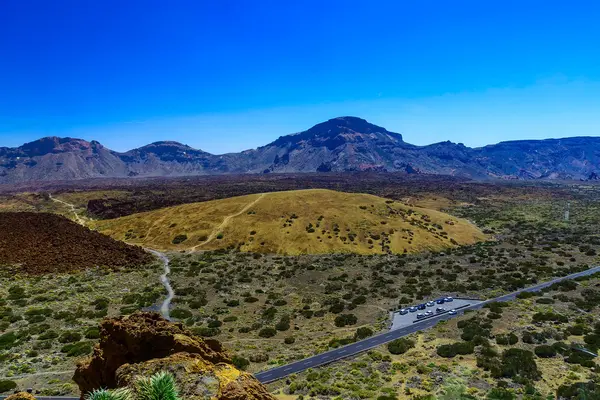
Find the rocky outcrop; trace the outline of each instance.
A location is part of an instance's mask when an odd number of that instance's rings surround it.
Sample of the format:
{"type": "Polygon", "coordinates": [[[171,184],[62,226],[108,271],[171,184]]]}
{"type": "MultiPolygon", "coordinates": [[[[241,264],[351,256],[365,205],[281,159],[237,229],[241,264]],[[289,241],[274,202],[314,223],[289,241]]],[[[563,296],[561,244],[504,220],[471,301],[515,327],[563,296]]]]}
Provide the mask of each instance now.
{"type": "Polygon", "coordinates": [[[220,400],[275,400],[251,374],[240,371],[233,366],[229,357],[218,341],[198,339],[180,323],[172,323],[165,320],[157,313],[138,313],[130,316],[104,320],[101,325],[101,338],[92,356],[78,365],[73,379],[78,385],[82,395],[100,387],[111,388],[131,386],[138,376],[148,376],[159,371],[170,371],[176,379],[182,398],[193,400],[215,399],[220,400]]]}

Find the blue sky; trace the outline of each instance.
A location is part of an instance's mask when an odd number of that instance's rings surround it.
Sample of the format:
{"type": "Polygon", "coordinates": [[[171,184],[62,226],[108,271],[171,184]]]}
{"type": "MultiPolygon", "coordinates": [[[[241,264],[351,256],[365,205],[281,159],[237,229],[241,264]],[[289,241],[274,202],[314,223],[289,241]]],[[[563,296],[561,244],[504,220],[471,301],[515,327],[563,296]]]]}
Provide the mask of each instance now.
{"type": "Polygon", "coordinates": [[[304,130],[321,121],[341,115],[356,115],[404,135],[407,142],[421,145],[447,140],[478,146],[505,140],[600,134],[600,28],[597,22],[599,1],[483,1],[479,0],[299,1],[108,0],[0,0],[0,146],[15,146],[50,134],[95,139],[116,150],[125,150],[157,140],[176,140],[217,154],[264,145],[282,135],[304,130]]]}

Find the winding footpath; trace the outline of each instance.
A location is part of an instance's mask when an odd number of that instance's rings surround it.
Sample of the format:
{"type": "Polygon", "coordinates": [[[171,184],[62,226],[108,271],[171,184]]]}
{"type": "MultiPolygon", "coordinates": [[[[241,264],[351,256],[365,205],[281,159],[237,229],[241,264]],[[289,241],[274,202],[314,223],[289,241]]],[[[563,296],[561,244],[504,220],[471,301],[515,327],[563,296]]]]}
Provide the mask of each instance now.
{"type": "Polygon", "coordinates": [[[145,250],[151,253],[157,257],[162,261],[164,268],[164,273],[160,276],[160,280],[163,285],[167,291],[167,296],[161,305],[160,310],[161,315],[166,319],[170,321],[170,305],[174,297],[174,291],[170,283],[168,276],[170,273],[169,258],[163,253],[159,252],[155,250],[146,248],[145,250]]]}
{"type": "Polygon", "coordinates": [[[195,251],[196,249],[209,243],[227,226],[232,218],[239,216],[245,212],[246,212],[252,207],[258,203],[267,193],[261,193],[256,199],[249,203],[245,206],[238,212],[234,214],[225,217],[221,224],[213,230],[207,239],[203,242],[192,247],[190,251],[195,251]]]}
{"type": "Polygon", "coordinates": [[[79,215],[76,210],[76,206],[74,204],[58,199],[54,197],[49,193],[49,198],[53,201],[61,204],[67,206],[74,215],[75,217],[76,222],[80,224],[81,225],[85,225],[85,221],[79,215]]]}

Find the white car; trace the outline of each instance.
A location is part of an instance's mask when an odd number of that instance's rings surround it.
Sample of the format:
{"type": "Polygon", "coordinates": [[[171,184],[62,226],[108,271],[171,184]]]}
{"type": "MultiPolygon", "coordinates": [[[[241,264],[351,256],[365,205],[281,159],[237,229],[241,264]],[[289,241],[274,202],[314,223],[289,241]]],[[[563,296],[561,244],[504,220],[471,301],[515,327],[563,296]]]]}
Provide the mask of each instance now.
{"type": "Polygon", "coordinates": [[[445,297],[444,300],[446,302],[451,302],[453,301],[453,297],[445,297]]]}
{"type": "Polygon", "coordinates": [[[441,313],[446,311],[445,308],[441,307],[439,307],[436,309],[436,313],[441,313]]]}
{"type": "Polygon", "coordinates": [[[451,310],[447,313],[450,315],[456,315],[457,313],[458,312],[454,309],[451,310]]]}
{"type": "Polygon", "coordinates": [[[431,310],[429,310],[425,312],[426,316],[430,316],[433,315],[433,311],[431,310]]]}
{"type": "Polygon", "coordinates": [[[427,307],[431,307],[435,306],[435,302],[434,301],[430,301],[426,303],[426,305],[427,307]]]}
{"type": "Polygon", "coordinates": [[[417,311],[417,307],[413,306],[409,308],[409,311],[412,313],[417,311]]]}
{"type": "Polygon", "coordinates": [[[403,308],[404,309],[400,309],[399,312],[400,315],[404,315],[408,314],[408,310],[403,308]]]}

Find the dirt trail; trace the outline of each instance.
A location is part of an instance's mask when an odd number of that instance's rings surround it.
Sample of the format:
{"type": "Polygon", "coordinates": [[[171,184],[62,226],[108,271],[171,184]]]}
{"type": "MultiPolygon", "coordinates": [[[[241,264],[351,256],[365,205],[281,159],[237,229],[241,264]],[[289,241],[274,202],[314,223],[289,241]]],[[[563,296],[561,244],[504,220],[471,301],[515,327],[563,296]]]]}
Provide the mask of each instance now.
{"type": "Polygon", "coordinates": [[[160,281],[164,286],[167,292],[167,296],[161,305],[160,311],[162,315],[165,319],[170,320],[170,313],[169,311],[171,302],[175,295],[172,287],[169,280],[168,276],[170,272],[169,259],[165,254],[158,251],[152,249],[146,248],[145,250],[153,254],[159,258],[162,262],[164,267],[164,273],[160,277],[160,281]]]}
{"type": "Polygon", "coordinates": [[[60,203],[68,207],[73,214],[74,214],[76,222],[80,224],[81,225],[85,225],[85,221],[79,215],[76,210],[76,208],[74,204],[55,198],[50,194],[49,193],[49,197],[52,201],[60,203]]]}
{"type": "Polygon", "coordinates": [[[265,198],[266,193],[262,193],[260,196],[253,201],[247,204],[243,209],[236,213],[225,217],[221,224],[213,230],[207,239],[203,242],[191,248],[191,251],[195,251],[198,248],[207,244],[214,240],[217,235],[228,225],[231,219],[240,215],[247,211],[252,207],[258,203],[264,196],[265,198]]]}

